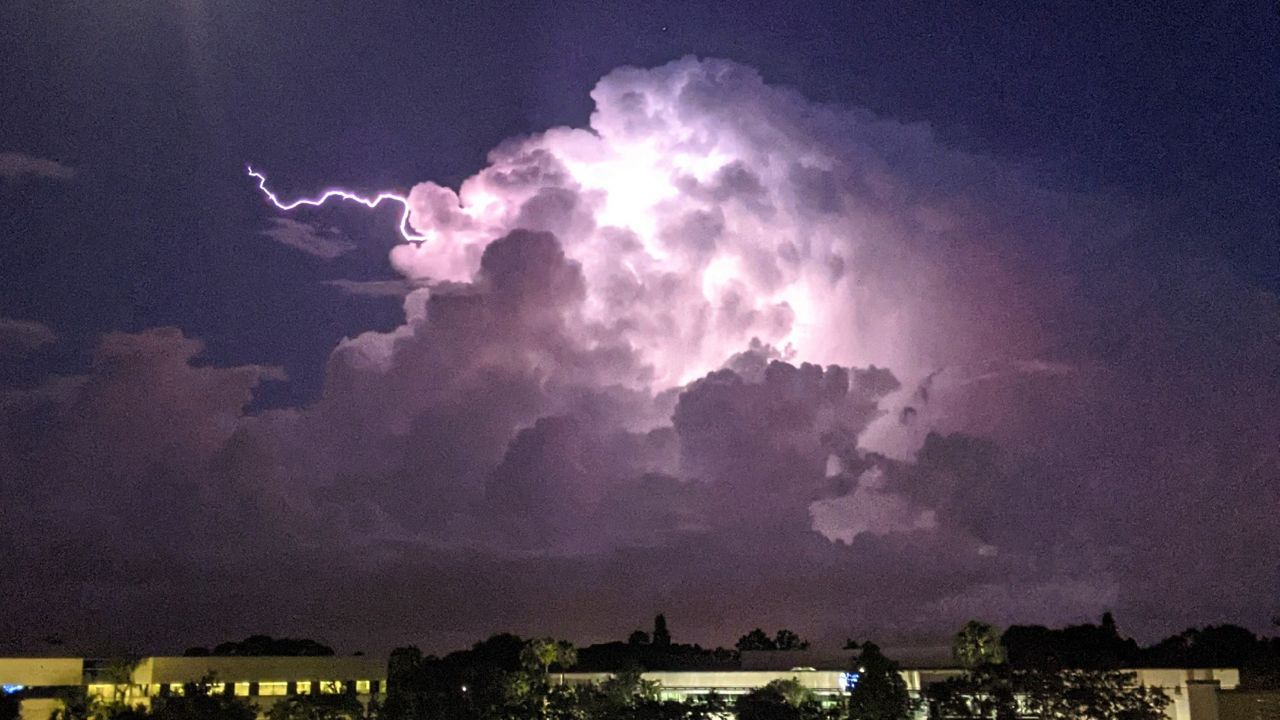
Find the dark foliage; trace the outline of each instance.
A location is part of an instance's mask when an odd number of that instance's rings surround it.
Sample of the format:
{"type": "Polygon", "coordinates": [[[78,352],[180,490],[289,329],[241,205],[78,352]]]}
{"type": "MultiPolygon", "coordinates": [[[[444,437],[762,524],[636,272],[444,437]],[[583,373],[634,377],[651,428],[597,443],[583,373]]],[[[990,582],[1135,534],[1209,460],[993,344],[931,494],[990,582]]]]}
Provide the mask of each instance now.
{"type": "Polygon", "coordinates": [[[778,680],[739,697],[734,704],[734,709],[739,720],[834,720],[841,714],[837,710],[823,707],[812,692],[794,680],[778,680]]]}
{"type": "Polygon", "coordinates": [[[266,714],[267,720],[360,720],[366,716],[366,710],[353,693],[332,695],[315,695],[293,696],[285,698],[274,704],[266,714]]]}
{"type": "Polygon", "coordinates": [[[189,648],[184,652],[185,656],[333,656],[333,649],[310,639],[275,638],[264,635],[253,635],[242,641],[232,641],[219,644],[212,651],[202,647],[189,648]]]}
{"type": "Polygon", "coordinates": [[[1078,669],[1068,670],[1018,669],[1005,665],[989,664],[973,670],[963,676],[929,686],[927,694],[931,718],[945,717],[960,720],[1012,720],[1029,715],[1036,717],[1087,718],[1094,720],[1163,720],[1169,700],[1159,689],[1138,685],[1134,674],[1114,670],[1078,669]]]}
{"type": "Polygon", "coordinates": [[[1060,668],[1109,669],[1134,666],[1141,656],[1139,645],[1131,639],[1121,637],[1114,626],[1084,624],[1058,629],[1051,629],[1040,626],[1012,626],[1002,635],[1002,642],[1006,650],[1009,664],[1015,667],[1047,669],[1060,668]]]}
{"type": "Polygon", "coordinates": [[[809,648],[809,642],[803,639],[796,633],[788,629],[780,629],[772,637],[760,628],[756,628],[739,638],[735,646],[738,651],[802,650],[809,648]]]}
{"type": "Polygon", "coordinates": [[[1104,616],[1100,625],[1084,624],[1054,630],[1040,626],[1012,626],[1001,637],[1009,664],[1017,669],[1111,669],[1149,667],[1182,667],[1237,668],[1241,670],[1241,683],[1244,688],[1267,689],[1280,688],[1280,638],[1259,638],[1247,629],[1232,624],[1192,628],[1146,647],[1141,647],[1133,640],[1121,636],[1110,613],[1104,616]]]}
{"type": "Polygon", "coordinates": [[[579,650],[576,668],[584,672],[624,672],[632,669],[653,670],[713,670],[732,669],[740,667],[737,652],[720,648],[705,649],[698,645],[673,643],[664,615],[657,615],[655,619],[652,635],[641,630],[634,631],[625,643],[615,641],[588,646],[579,650]]]}
{"type": "Polygon", "coordinates": [[[705,649],[699,645],[674,643],[664,647],[647,644],[625,643],[616,641],[588,646],[579,650],[577,669],[584,672],[619,672],[633,668],[648,670],[723,670],[736,669],[740,666],[737,652],[723,648],[705,649]]]}
{"type": "Polygon", "coordinates": [[[897,664],[883,655],[877,645],[867,642],[862,644],[860,654],[855,658],[851,672],[857,672],[858,680],[850,691],[848,701],[849,717],[855,720],[909,720],[913,715],[916,705],[910,696],[897,664]]]}
{"type": "Polygon", "coordinates": [[[671,643],[671,635],[667,627],[665,616],[659,613],[654,620],[654,629],[652,635],[652,644],[657,647],[668,647],[671,643]]]}

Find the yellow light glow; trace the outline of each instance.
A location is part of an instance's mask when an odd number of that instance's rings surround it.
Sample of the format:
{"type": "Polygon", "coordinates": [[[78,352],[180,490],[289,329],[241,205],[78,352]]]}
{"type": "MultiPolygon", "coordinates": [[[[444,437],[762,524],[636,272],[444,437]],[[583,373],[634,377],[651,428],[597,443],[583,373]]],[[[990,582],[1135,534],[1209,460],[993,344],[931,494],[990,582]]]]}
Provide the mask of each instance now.
{"type": "Polygon", "coordinates": [[[287,694],[288,682],[273,681],[268,682],[260,682],[258,685],[258,696],[282,696],[287,694]]]}

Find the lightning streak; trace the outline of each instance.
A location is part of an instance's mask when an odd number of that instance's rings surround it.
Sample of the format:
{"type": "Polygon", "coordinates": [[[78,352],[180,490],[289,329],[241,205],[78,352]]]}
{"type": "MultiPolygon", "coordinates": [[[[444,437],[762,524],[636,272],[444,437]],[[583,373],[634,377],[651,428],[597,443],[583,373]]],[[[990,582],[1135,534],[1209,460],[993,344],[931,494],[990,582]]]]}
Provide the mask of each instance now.
{"type": "Polygon", "coordinates": [[[340,189],[329,189],[317,198],[303,198],[283,203],[267,186],[265,176],[253,170],[251,166],[246,166],[248,175],[258,180],[258,187],[273,205],[282,210],[288,211],[303,205],[319,207],[332,198],[336,198],[357,202],[370,208],[376,208],[384,201],[389,200],[398,203],[404,208],[397,228],[406,242],[424,242],[431,238],[426,234],[417,234],[410,229],[409,220],[411,212],[407,197],[389,192],[382,192],[371,198],[340,189]]]}

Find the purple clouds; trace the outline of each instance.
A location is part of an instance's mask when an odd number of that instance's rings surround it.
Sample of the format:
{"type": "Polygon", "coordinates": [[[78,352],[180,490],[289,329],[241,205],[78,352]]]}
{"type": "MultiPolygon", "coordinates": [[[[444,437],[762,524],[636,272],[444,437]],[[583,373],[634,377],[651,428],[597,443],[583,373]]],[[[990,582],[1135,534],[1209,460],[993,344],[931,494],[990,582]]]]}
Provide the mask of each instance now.
{"type": "MultiPolygon", "coordinates": [[[[278,375],[269,368],[204,366],[199,342],[171,328],[104,336],[87,375],[1,391],[0,474],[8,508],[0,589],[15,602],[0,639],[16,648],[52,631],[106,645],[214,642],[247,631],[309,635],[365,649],[412,641],[445,646],[500,629],[592,639],[620,636],[642,619],[664,610],[685,638],[723,644],[753,625],[789,626],[812,638],[942,636],[974,616],[1001,623],[1074,621],[1110,609],[1144,635],[1220,620],[1259,626],[1274,608],[1274,538],[1280,535],[1280,314],[1275,297],[1216,267],[1157,258],[1145,251],[1140,211],[1122,198],[1083,197],[1044,187],[1021,170],[946,148],[926,127],[810,102],[735,63],[687,58],[656,69],[617,69],[596,85],[591,129],[558,128],[503,144],[457,192],[426,182],[409,193],[413,229],[435,239],[394,248],[390,262],[409,279],[403,326],[347,339],[331,352],[321,397],[310,406],[248,414],[255,383],[278,375]]],[[[52,340],[15,325],[20,349],[52,340]]]]}

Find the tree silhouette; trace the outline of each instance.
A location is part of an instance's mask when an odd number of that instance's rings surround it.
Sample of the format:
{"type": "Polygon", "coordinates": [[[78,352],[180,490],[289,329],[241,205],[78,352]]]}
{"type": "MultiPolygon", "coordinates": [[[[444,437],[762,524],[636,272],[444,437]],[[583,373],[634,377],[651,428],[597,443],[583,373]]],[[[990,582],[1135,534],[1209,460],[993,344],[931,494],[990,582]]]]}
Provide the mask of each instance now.
{"type": "Polygon", "coordinates": [[[658,614],[654,619],[654,627],[652,635],[652,644],[656,647],[668,647],[671,643],[671,636],[667,626],[666,620],[664,614],[658,614]]]}
{"type": "Polygon", "coordinates": [[[962,667],[970,669],[986,664],[1005,662],[1005,654],[999,630],[990,624],[975,620],[971,620],[954,636],[952,646],[953,657],[962,667]]]}
{"type": "Polygon", "coordinates": [[[913,716],[916,704],[912,699],[896,663],[884,656],[877,645],[871,642],[862,643],[861,651],[854,661],[853,672],[857,672],[857,680],[850,691],[848,700],[849,716],[852,720],[907,720],[913,716]]]}

